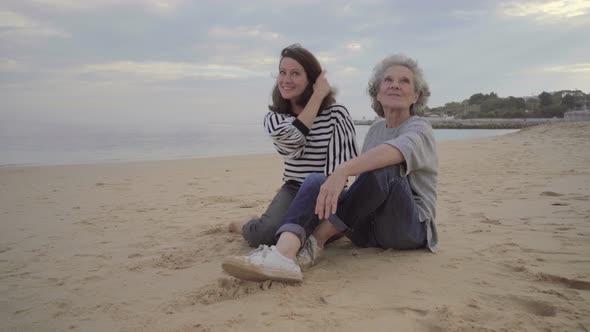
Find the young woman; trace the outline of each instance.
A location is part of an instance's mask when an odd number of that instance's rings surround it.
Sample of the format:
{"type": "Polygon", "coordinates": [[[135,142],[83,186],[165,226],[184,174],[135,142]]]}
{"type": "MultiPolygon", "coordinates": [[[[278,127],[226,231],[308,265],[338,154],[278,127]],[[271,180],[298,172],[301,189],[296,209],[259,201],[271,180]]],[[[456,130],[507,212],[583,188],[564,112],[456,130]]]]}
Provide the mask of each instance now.
{"type": "Polygon", "coordinates": [[[345,107],[335,103],[334,92],[326,78],[318,61],[309,51],[299,45],[295,44],[282,49],[279,65],[279,73],[272,94],[272,104],[264,119],[264,128],[272,140],[277,151],[284,159],[283,184],[264,213],[260,217],[244,222],[230,223],[230,231],[241,233],[250,246],[269,245],[276,243],[275,233],[282,223],[285,215],[305,178],[311,174],[330,175],[338,165],[357,156],[357,149],[355,131],[350,115],[345,107]]]}

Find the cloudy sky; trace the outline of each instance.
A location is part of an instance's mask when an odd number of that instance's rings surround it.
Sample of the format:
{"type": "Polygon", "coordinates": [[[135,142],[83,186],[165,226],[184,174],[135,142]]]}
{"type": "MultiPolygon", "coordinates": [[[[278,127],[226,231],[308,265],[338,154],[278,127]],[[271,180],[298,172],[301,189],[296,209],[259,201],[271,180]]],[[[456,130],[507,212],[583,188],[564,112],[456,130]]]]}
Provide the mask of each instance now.
{"type": "Polygon", "coordinates": [[[477,92],[522,96],[563,89],[590,91],[590,0],[554,1],[501,1],[473,0],[423,1],[367,0],[356,1],[266,0],[233,1],[177,0],[1,0],[0,7],[0,128],[16,130],[33,124],[62,123],[86,126],[126,126],[138,128],[177,128],[222,121],[259,123],[266,110],[277,69],[280,50],[286,45],[300,43],[316,54],[327,71],[329,80],[338,90],[338,101],[347,106],[354,118],[373,117],[366,92],[367,80],[374,64],[389,53],[404,53],[417,59],[424,70],[432,91],[430,107],[465,99],[477,92]]]}

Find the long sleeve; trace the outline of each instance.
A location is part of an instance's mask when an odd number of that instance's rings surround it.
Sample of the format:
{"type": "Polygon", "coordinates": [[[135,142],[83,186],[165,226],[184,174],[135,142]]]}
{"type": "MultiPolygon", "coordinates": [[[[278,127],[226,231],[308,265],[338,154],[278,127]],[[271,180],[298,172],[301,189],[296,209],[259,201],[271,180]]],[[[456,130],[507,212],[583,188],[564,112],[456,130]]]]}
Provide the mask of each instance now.
{"type": "Polygon", "coordinates": [[[342,106],[332,107],[331,114],[335,121],[333,133],[328,146],[324,171],[325,175],[330,175],[337,166],[353,158],[357,157],[358,151],[356,140],[356,132],[351,118],[347,110],[342,106]]]}
{"type": "Polygon", "coordinates": [[[283,181],[294,181],[302,183],[309,174],[316,173],[331,174],[338,165],[357,156],[356,134],[351,117],[344,106],[335,104],[319,112],[311,128],[307,128],[304,124],[292,115],[271,112],[266,115],[264,121],[264,126],[267,133],[272,139],[274,145],[279,154],[283,156],[285,170],[283,175],[283,181]]]}
{"type": "Polygon", "coordinates": [[[284,114],[273,112],[268,112],[264,119],[264,127],[267,133],[272,139],[274,145],[278,153],[283,156],[289,158],[298,158],[303,154],[306,143],[306,133],[301,131],[306,129],[293,122],[299,121],[295,117],[284,114]]]}

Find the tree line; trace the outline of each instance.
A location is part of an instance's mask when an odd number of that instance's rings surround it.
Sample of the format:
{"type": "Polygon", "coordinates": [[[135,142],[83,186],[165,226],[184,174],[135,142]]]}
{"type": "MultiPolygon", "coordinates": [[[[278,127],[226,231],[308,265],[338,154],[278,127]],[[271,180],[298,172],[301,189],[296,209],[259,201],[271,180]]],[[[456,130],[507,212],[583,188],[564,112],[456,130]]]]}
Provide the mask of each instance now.
{"type": "Polygon", "coordinates": [[[564,113],[570,110],[584,109],[590,107],[590,94],[586,94],[579,90],[563,90],[554,92],[543,92],[537,96],[523,97],[516,97],[510,96],[506,98],[499,97],[496,93],[492,92],[488,94],[476,93],[469,98],[460,102],[450,102],[440,107],[431,108],[425,107],[421,113],[426,116],[430,115],[451,116],[462,119],[479,118],[552,118],[554,117],[563,118],[564,113]]]}

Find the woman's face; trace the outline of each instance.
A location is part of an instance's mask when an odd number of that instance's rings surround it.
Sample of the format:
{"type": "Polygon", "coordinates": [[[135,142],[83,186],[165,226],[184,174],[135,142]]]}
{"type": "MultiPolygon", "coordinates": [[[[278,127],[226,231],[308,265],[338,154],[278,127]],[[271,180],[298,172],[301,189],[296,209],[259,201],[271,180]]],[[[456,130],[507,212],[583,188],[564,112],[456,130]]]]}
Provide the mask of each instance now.
{"type": "Polygon", "coordinates": [[[414,87],[414,75],[411,70],[404,66],[399,65],[395,65],[388,68],[385,72],[381,82],[379,91],[377,95],[377,101],[379,101],[384,109],[395,110],[409,110],[411,105],[417,101],[418,97],[415,92],[414,87]]]}
{"type": "Polygon", "coordinates": [[[295,101],[302,95],[309,83],[306,73],[302,65],[292,58],[286,57],[281,60],[279,67],[279,74],[277,80],[277,84],[282,97],[291,101],[295,101]]]}

